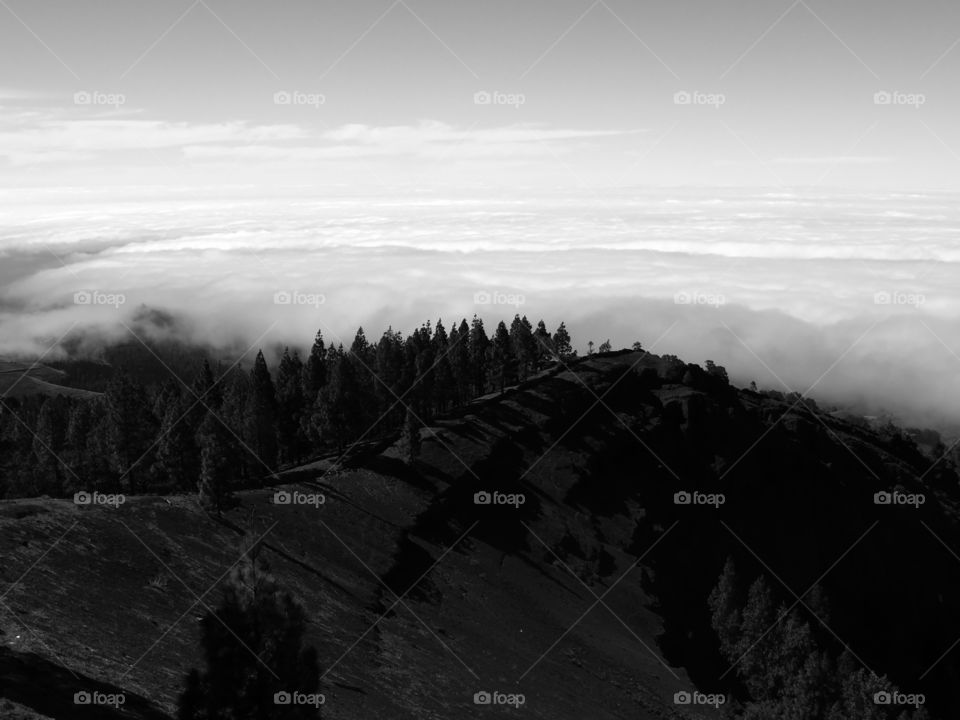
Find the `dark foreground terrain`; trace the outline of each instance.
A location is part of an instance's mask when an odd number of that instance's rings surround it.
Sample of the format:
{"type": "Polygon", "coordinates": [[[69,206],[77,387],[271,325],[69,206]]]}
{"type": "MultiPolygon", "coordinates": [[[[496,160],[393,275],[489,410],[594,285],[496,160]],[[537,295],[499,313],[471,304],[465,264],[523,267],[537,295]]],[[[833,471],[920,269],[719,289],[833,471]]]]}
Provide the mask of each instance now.
{"type": "Polygon", "coordinates": [[[712,706],[675,705],[677,691],[742,694],[743,688],[721,655],[707,600],[730,557],[747,579],[764,576],[778,600],[810,610],[810,622],[831,651],[846,652],[908,693],[924,693],[931,717],[956,717],[960,704],[952,690],[960,672],[960,611],[960,539],[958,479],[951,464],[919,449],[908,437],[821,413],[796,398],[776,398],[733,388],[715,376],[689,371],[673,360],[637,352],[588,358],[445,417],[425,431],[418,460],[406,464],[394,446],[381,447],[330,473],[324,460],[285,474],[282,489],[325,496],[324,504],[275,505],[273,489],[240,492],[237,506],[219,517],[203,511],[193,496],[135,496],[119,507],[78,507],[68,500],[36,499],[0,502],[0,718],[173,718],[186,671],[201,664],[199,619],[220,600],[222,580],[252,541],[281,584],[301,600],[310,618],[308,640],[319,652],[326,718],[458,718],[503,717],[621,719],[720,717],[712,706]],[[74,705],[74,692],[125,692],[121,712],[74,705]],[[475,692],[522,693],[522,707],[476,705],[475,692]],[[515,504],[476,504],[476,494],[484,491],[515,504]],[[896,493],[894,503],[876,504],[877,492],[896,493]]]}

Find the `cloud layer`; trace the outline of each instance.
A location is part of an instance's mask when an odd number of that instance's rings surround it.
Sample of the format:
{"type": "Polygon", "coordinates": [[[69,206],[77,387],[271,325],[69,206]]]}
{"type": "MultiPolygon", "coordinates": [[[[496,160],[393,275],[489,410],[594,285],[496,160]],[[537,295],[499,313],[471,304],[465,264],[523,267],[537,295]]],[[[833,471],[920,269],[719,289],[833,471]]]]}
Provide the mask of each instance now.
{"type": "Polygon", "coordinates": [[[128,200],[68,202],[54,196],[15,205],[3,215],[0,280],[0,354],[42,351],[76,323],[121,338],[143,307],[168,311],[183,319],[193,339],[225,344],[292,342],[306,344],[319,327],[332,340],[349,341],[358,324],[375,334],[389,325],[406,330],[440,314],[448,324],[477,312],[492,322],[519,312],[554,326],[563,318],[583,347],[588,339],[629,346],[637,338],[648,346],[666,332],[656,350],[723,364],[741,381],[781,389],[781,381],[800,391],[817,382],[813,395],[892,409],[915,422],[960,418],[960,346],[960,291],[955,282],[960,254],[953,240],[960,206],[948,195],[825,195],[783,192],[681,191],[638,192],[616,196],[467,197],[447,196],[228,198],[141,197],[131,188],[128,200]]]}

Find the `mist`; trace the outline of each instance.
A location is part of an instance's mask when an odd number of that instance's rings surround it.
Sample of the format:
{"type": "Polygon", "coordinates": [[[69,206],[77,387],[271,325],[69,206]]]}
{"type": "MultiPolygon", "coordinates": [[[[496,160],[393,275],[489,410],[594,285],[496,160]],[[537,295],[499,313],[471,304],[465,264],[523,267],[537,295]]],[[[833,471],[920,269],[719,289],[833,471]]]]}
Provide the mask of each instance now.
{"type": "Polygon", "coordinates": [[[187,203],[178,198],[113,201],[108,212],[100,202],[23,207],[5,212],[0,257],[0,355],[57,358],[68,339],[73,352],[108,342],[165,338],[222,348],[225,354],[289,345],[306,351],[319,329],[327,341],[349,345],[358,326],[373,340],[389,326],[407,333],[427,320],[450,325],[479,314],[489,329],[518,313],[553,329],[564,320],[579,351],[609,339],[616,349],[638,342],[653,352],[675,354],[689,362],[713,361],[725,366],[735,382],[784,391],[806,392],[822,403],[835,403],[869,412],[887,411],[906,423],[950,427],[960,421],[960,358],[951,342],[960,335],[960,290],[954,284],[960,252],[950,238],[958,219],[954,198],[941,194],[806,194],[726,190],[628,190],[601,201],[562,193],[529,197],[416,195],[377,197],[204,198],[187,203]]]}

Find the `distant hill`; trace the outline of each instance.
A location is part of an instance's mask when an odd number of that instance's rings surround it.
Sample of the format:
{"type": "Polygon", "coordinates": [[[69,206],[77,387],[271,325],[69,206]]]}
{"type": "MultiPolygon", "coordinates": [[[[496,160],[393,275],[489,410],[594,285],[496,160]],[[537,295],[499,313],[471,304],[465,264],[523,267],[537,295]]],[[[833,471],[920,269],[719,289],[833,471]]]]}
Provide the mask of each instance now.
{"type": "Polygon", "coordinates": [[[239,556],[241,542],[265,536],[260,553],[282,584],[302,600],[310,619],[309,640],[319,651],[328,718],[483,718],[507,711],[473,703],[481,690],[525,694],[517,717],[602,720],[718,717],[713,707],[674,704],[674,694],[687,691],[742,693],[718,652],[706,601],[730,556],[747,577],[764,576],[787,605],[818,581],[829,631],[813,625],[833,651],[848,645],[864,663],[908,692],[925,692],[932,718],[955,717],[960,707],[952,682],[960,673],[960,655],[945,653],[960,633],[960,562],[949,549],[960,548],[960,488],[951,462],[933,463],[905,433],[885,432],[784,399],[743,390],[667,356],[625,352],[586,357],[449,414],[422,432],[422,448],[414,465],[403,463],[395,445],[369,452],[335,473],[331,458],[285,473],[286,489],[326,496],[320,506],[273,504],[273,488],[239,493],[240,504],[220,518],[203,513],[193,496],[134,497],[118,508],[79,507],[67,500],[37,499],[0,502],[0,576],[12,614],[0,614],[0,694],[44,714],[88,677],[138,696],[140,716],[173,715],[185,672],[201,663],[198,620],[220,597],[218,584],[239,556]],[[876,492],[924,498],[922,505],[876,504],[876,492]],[[724,497],[721,505],[683,503],[680,492],[724,497]],[[523,504],[477,504],[494,491],[523,504]],[[15,671],[29,661],[47,684],[15,671]]]}
{"type": "Polygon", "coordinates": [[[67,375],[64,371],[46,365],[0,359],[0,397],[19,397],[35,394],[51,396],[60,395],[83,398],[96,396],[97,393],[79,388],[71,387],[62,384],[67,375]]]}

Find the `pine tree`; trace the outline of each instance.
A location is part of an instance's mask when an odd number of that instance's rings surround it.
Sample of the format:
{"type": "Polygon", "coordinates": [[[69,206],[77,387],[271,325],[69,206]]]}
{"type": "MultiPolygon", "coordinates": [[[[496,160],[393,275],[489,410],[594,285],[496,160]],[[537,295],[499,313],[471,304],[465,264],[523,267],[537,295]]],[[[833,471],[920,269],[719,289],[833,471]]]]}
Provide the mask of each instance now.
{"type": "Polygon", "coordinates": [[[398,427],[402,420],[402,408],[395,400],[404,393],[404,347],[401,333],[393,330],[391,325],[383,335],[376,346],[375,357],[375,370],[378,380],[375,386],[375,393],[377,400],[377,417],[390,410],[389,416],[384,421],[391,427],[398,427]]]}
{"type": "Polygon", "coordinates": [[[475,392],[474,381],[471,375],[470,352],[470,329],[465,318],[463,318],[458,328],[452,329],[448,342],[448,353],[451,360],[451,368],[455,382],[457,403],[462,404],[470,400],[475,392]]]}
{"type": "Polygon", "coordinates": [[[442,413],[453,403],[456,395],[456,386],[450,360],[448,353],[449,339],[441,320],[438,319],[432,342],[432,353],[435,366],[434,409],[436,413],[442,413]]]}
{"type": "Polygon", "coordinates": [[[121,371],[109,385],[104,395],[107,425],[107,439],[112,470],[117,474],[122,491],[132,493],[140,491],[148,478],[149,469],[153,463],[149,455],[157,433],[158,423],[151,410],[151,405],[143,387],[121,371]]]}
{"type": "Polygon", "coordinates": [[[324,443],[332,443],[341,453],[347,443],[357,439],[362,431],[362,394],[355,362],[339,348],[332,362],[329,381],[320,394],[319,410],[320,436],[324,443]]]}
{"type": "Polygon", "coordinates": [[[277,429],[277,403],[274,385],[261,350],[256,357],[250,375],[250,391],[247,408],[247,431],[244,435],[250,450],[259,460],[261,464],[259,475],[268,470],[272,472],[276,469],[278,454],[277,429]]]}
{"type": "Polygon", "coordinates": [[[190,488],[195,482],[200,469],[200,450],[187,422],[181,398],[169,397],[166,407],[158,404],[158,411],[162,413],[156,450],[156,460],[153,471],[156,480],[155,489],[162,491],[190,488]]]}
{"type": "Polygon", "coordinates": [[[304,645],[306,615],[301,605],[285,592],[265,568],[250,560],[244,560],[231,574],[216,613],[210,612],[202,619],[202,642],[206,669],[190,671],[186,679],[186,687],[180,698],[178,720],[305,720],[319,717],[320,670],[315,649],[304,645]],[[295,693],[314,697],[314,704],[302,703],[277,704],[277,693],[295,693]]]}
{"type": "Polygon", "coordinates": [[[563,322],[561,322],[553,336],[553,348],[558,360],[565,361],[571,358],[574,354],[572,349],[570,336],[563,322]]]}
{"type": "Polygon", "coordinates": [[[513,346],[505,323],[501,321],[497,326],[493,341],[491,357],[495,380],[500,392],[504,392],[506,386],[514,384],[516,380],[516,357],[513,350],[513,346]]]}
{"type": "Polygon", "coordinates": [[[412,411],[408,408],[406,412],[402,433],[400,446],[401,454],[405,462],[411,464],[416,460],[419,455],[421,445],[420,430],[421,425],[412,411]]]}
{"type": "Polygon", "coordinates": [[[239,459],[235,444],[235,440],[223,424],[212,412],[208,412],[198,432],[198,441],[200,449],[200,475],[198,485],[198,492],[201,504],[205,507],[220,512],[226,506],[239,471],[239,459]]]}
{"type": "Polygon", "coordinates": [[[517,367],[517,376],[521,379],[526,379],[532,372],[535,366],[537,350],[533,336],[533,328],[525,316],[521,318],[517,313],[511,324],[509,332],[512,354],[515,359],[517,367]]]}
{"type": "Polygon", "coordinates": [[[248,417],[249,408],[251,403],[252,387],[250,375],[239,366],[231,371],[226,379],[222,406],[217,415],[222,422],[225,441],[229,443],[237,455],[235,485],[247,485],[252,478],[261,477],[264,473],[264,467],[251,451],[250,438],[248,437],[251,427],[248,417]]]}
{"type": "Polygon", "coordinates": [[[550,362],[554,353],[553,340],[542,319],[538,323],[537,327],[533,334],[535,353],[535,369],[538,371],[543,370],[550,362]]]}
{"type": "Polygon", "coordinates": [[[305,403],[302,380],[303,365],[296,350],[291,356],[288,348],[285,348],[278,369],[276,390],[278,415],[277,422],[277,430],[279,445],[279,462],[290,463],[301,459],[305,451],[305,440],[300,423],[305,403]]]}
{"type": "MultiPolygon", "coordinates": [[[[191,384],[189,391],[184,394],[183,401],[185,405],[184,409],[187,413],[185,419],[191,435],[195,435],[204,419],[208,408],[218,411],[222,404],[224,391],[221,383],[216,380],[212,371],[209,361],[205,359],[198,370],[191,384]]],[[[162,414],[156,416],[162,420],[162,414]]]]}
{"type": "Polygon", "coordinates": [[[33,436],[33,452],[36,459],[34,469],[38,494],[56,495],[62,486],[65,478],[74,474],[74,469],[65,467],[61,458],[65,442],[68,408],[66,398],[58,395],[44,400],[40,410],[33,436]]]}
{"type": "Polygon", "coordinates": [[[96,403],[92,401],[79,401],[72,405],[68,417],[64,440],[63,458],[67,465],[73,469],[73,473],[68,473],[63,476],[62,494],[67,496],[84,489],[95,489],[97,476],[96,459],[103,457],[94,451],[92,433],[97,420],[94,410],[96,403]]]}
{"type": "MultiPolygon", "coordinates": [[[[836,662],[821,646],[809,623],[796,608],[778,605],[764,577],[758,577],[745,593],[732,561],[728,559],[717,585],[708,598],[712,625],[718,637],[721,655],[734,667],[748,695],[741,708],[730,715],[738,720],[766,720],[770,718],[801,720],[808,718],[882,720],[921,720],[927,716],[922,709],[916,712],[901,712],[900,708],[874,704],[874,692],[896,689],[885,679],[866,675],[855,667],[851,657],[845,654],[836,662]]],[[[808,604],[819,617],[828,615],[827,604],[818,587],[808,595],[808,604]]]]}
{"type": "Polygon", "coordinates": [[[490,342],[485,332],[482,319],[474,315],[471,325],[469,337],[469,345],[471,369],[471,373],[475,396],[483,395],[486,391],[487,383],[487,358],[489,350],[490,342]]]}
{"type": "Polygon", "coordinates": [[[304,368],[303,379],[303,395],[308,403],[313,403],[316,399],[319,392],[327,381],[327,350],[324,344],[322,332],[318,331],[304,368]]]}

